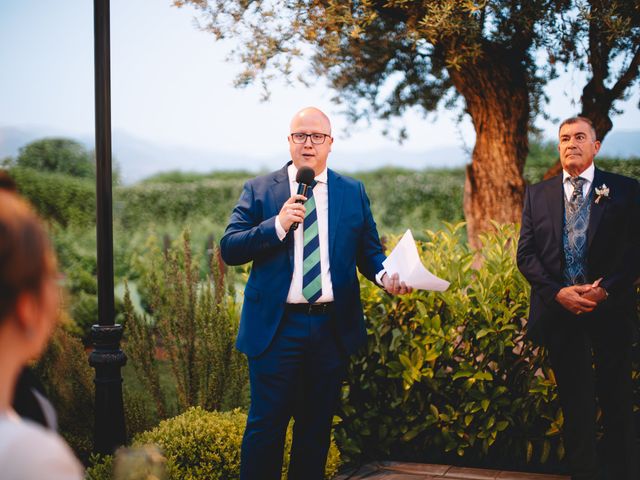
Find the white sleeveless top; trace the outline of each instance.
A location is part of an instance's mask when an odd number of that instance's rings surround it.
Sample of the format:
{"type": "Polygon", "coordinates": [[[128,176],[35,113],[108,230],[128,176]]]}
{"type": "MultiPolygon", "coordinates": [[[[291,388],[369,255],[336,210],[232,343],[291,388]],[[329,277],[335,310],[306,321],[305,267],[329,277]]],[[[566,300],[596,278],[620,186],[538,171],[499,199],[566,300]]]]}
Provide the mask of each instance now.
{"type": "Polygon", "coordinates": [[[0,414],[0,478],[8,480],[83,480],[83,468],[62,438],[54,432],[46,429],[35,423],[22,419],[14,412],[0,414]]]}

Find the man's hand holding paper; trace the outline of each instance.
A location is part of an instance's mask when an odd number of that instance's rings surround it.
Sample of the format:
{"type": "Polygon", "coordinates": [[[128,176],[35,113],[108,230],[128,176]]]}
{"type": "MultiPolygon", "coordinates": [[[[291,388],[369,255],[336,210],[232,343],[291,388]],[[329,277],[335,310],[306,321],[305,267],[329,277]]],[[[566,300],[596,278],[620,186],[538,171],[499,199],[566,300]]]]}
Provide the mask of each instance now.
{"type": "Polygon", "coordinates": [[[404,284],[408,289],[419,289],[437,291],[445,291],[450,284],[448,281],[438,278],[426,269],[422,263],[411,231],[408,229],[402,238],[387,258],[383,263],[384,268],[387,273],[383,279],[391,279],[395,277],[398,285],[404,284]]]}

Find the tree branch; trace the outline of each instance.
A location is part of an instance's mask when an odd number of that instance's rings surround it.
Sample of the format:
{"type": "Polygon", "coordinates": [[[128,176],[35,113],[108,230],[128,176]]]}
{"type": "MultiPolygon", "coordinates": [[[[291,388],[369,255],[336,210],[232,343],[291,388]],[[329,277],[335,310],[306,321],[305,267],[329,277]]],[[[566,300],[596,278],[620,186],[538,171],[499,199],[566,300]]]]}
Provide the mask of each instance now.
{"type": "Polygon", "coordinates": [[[628,86],[637,78],[640,65],[640,46],[636,51],[627,69],[615,84],[610,90],[612,99],[617,99],[621,97],[628,86]]]}

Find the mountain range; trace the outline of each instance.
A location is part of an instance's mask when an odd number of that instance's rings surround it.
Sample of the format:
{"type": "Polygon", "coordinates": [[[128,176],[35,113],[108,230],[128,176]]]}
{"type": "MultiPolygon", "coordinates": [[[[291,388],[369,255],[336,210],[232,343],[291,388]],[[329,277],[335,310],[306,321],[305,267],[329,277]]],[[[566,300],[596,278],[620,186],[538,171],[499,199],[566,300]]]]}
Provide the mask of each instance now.
{"type": "MultiPolygon", "coordinates": [[[[120,169],[124,184],[131,184],[158,172],[176,170],[198,172],[239,169],[254,171],[272,170],[281,167],[288,159],[288,153],[285,148],[280,156],[253,157],[221,151],[200,149],[178,145],[164,145],[143,140],[122,131],[115,130],[112,134],[112,145],[113,156],[120,169]]],[[[345,172],[374,169],[384,166],[392,166],[419,169],[438,167],[460,167],[469,161],[470,154],[461,147],[453,145],[418,152],[404,150],[402,146],[366,151],[343,151],[336,149],[332,152],[330,160],[332,168],[345,172]]],[[[44,127],[22,128],[5,126],[0,128],[0,159],[10,156],[15,157],[21,147],[37,139],[54,136],[68,136],[58,129],[44,127]]],[[[640,130],[632,131],[613,131],[606,138],[601,150],[601,156],[629,158],[640,156],[640,130]]],[[[92,150],[94,142],[92,136],[86,135],[73,138],[92,150]]]]}

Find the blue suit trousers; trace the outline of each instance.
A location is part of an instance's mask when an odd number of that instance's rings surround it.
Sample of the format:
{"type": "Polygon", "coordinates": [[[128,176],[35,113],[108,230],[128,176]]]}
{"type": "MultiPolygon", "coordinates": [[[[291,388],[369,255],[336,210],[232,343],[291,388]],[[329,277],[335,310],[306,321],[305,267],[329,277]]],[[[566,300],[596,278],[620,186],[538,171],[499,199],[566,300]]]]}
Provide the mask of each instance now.
{"type": "Polygon", "coordinates": [[[324,478],[324,471],[330,440],[331,426],[347,364],[347,357],[342,351],[336,335],[334,318],[331,314],[315,315],[286,312],[272,343],[260,356],[248,358],[251,390],[251,405],[242,445],[240,480],[279,480],[281,476],[285,435],[290,419],[294,418],[293,435],[288,480],[320,480],[324,478]]]}

